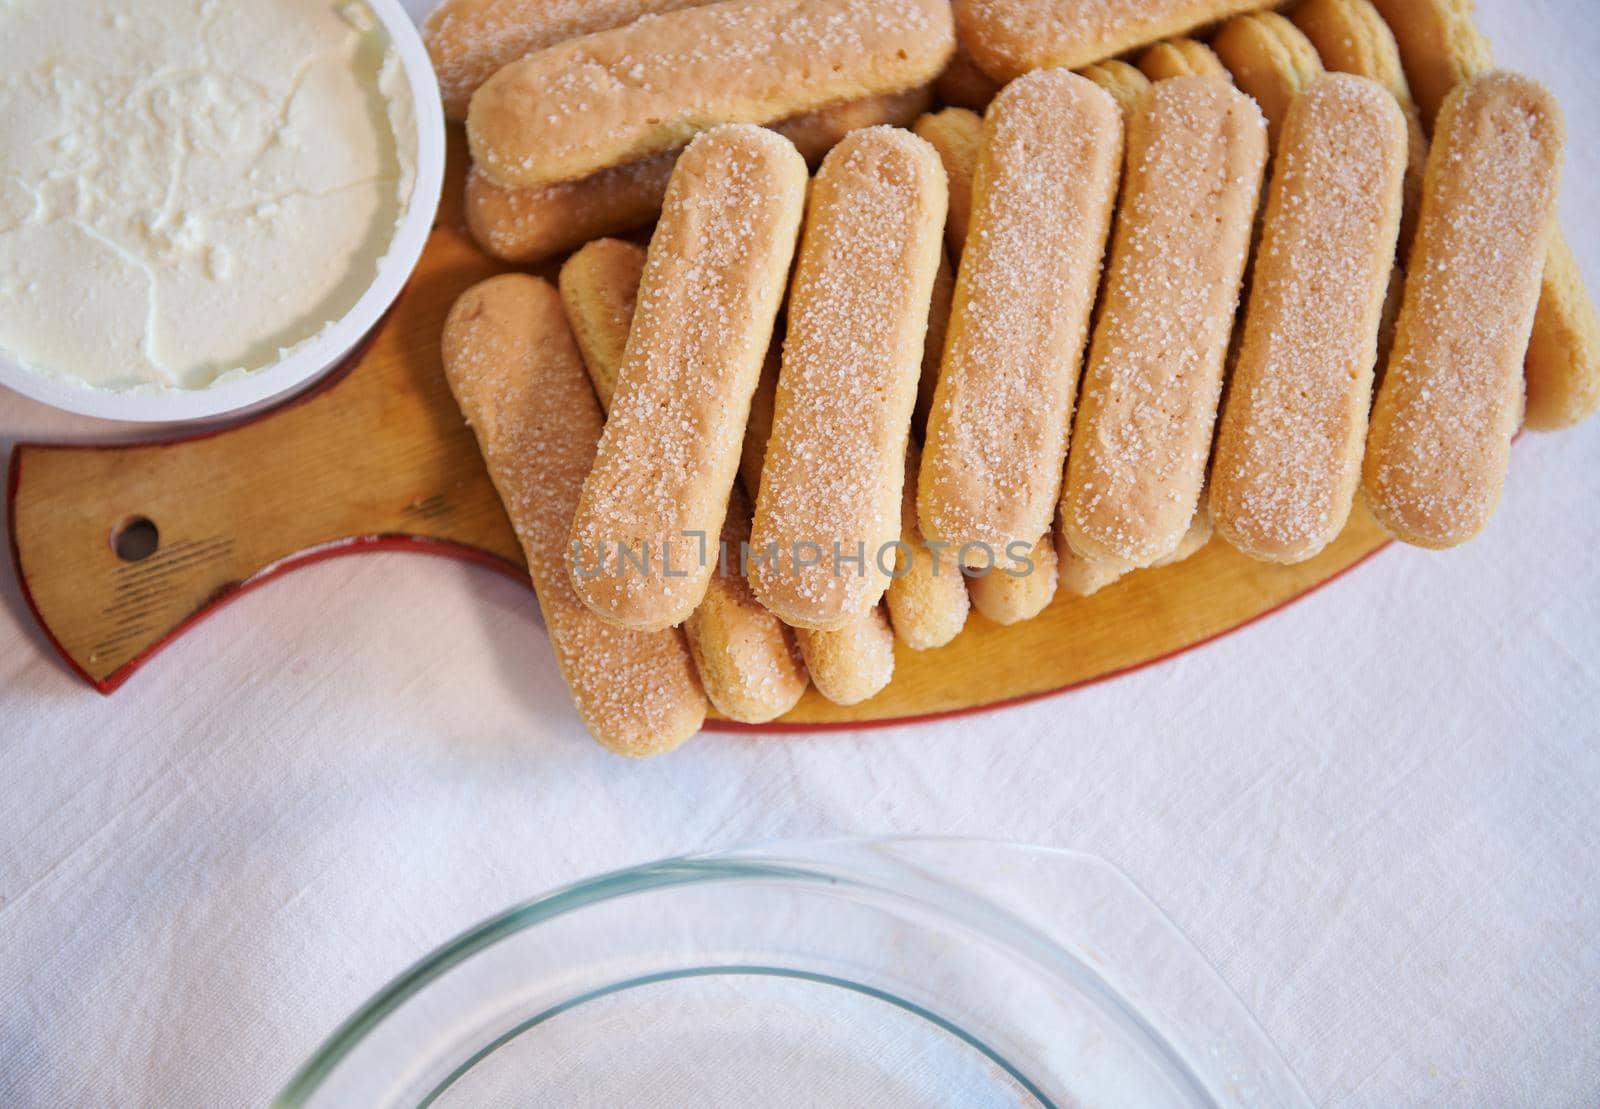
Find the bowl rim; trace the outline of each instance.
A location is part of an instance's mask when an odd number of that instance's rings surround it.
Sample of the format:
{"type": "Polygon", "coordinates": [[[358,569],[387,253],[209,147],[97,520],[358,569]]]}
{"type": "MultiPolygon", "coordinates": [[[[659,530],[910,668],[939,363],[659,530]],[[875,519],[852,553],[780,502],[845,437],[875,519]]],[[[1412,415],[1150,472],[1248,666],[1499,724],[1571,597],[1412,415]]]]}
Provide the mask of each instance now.
{"type": "Polygon", "coordinates": [[[182,423],[242,414],[268,405],[294,393],[340,363],[394,303],[416,267],[433,227],[442,189],[445,158],[445,129],[437,80],[419,32],[399,0],[364,0],[386,33],[401,64],[412,100],[416,151],[411,195],[371,283],[347,312],[277,361],[202,390],[118,391],[98,389],[32,370],[0,348],[0,386],[59,410],[95,418],[146,423],[182,423]]]}
{"type": "MultiPolygon", "coordinates": [[[[1174,920],[1128,873],[1102,856],[1067,847],[1026,844],[979,836],[894,834],[774,840],[673,856],[597,874],[557,887],[496,913],[439,945],[391,979],[326,1036],[271,1102],[272,1109],[292,1109],[309,1104],[330,1076],[398,1009],[437,980],[484,950],[538,925],[600,904],[673,887],[772,880],[891,896],[932,910],[948,922],[978,927],[995,942],[1036,961],[1039,955],[1068,964],[1114,1015],[1149,1038],[1197,1091],[1205,1084],[1170,1043],[1099,971],[1035,928],[1034,922],[971,890],[962,891],[905,865],[912,860],[899,857],[894,879],[859,867],[860,855],[884,852],[891,861],[900,850],[992,851],[1093,871],[1110,880],[1126,906],[1138,910],[1207,982],[1218,1011],[1247,1045],[1284,1105],[1309,1108],[1312,1103],[1303,1083],[1242,998],[1174,920]]],[[[1032,1083],[977,1039],[962,1033],[962,1039],[988,1056],[1032,1091],[1032,1083]]],[[[890,1000],[950,1031],[955,1027],[910,1003],[865,989],[881,1000],[890,1000]]],[[[651,982],[648,977],[618,984],[622,989],[651,982]]],[[[753,969],[746,967],[715,967],[714,973],[753,969]]]]}

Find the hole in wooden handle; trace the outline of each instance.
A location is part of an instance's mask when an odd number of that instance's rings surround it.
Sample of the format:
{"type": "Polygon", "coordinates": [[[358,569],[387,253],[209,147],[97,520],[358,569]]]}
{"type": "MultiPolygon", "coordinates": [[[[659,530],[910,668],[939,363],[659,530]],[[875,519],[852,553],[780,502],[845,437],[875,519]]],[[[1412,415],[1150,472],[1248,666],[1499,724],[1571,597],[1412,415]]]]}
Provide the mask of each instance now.
{"type": "Polygon", "coordinates": [[[159,546],[159,532],[155,524],[147,517],[133,516],[123,521],[114,528],[111,534],[111,545],[118,558],[125,562],[134,563],[148,558],[156,552],[159,546]]]}

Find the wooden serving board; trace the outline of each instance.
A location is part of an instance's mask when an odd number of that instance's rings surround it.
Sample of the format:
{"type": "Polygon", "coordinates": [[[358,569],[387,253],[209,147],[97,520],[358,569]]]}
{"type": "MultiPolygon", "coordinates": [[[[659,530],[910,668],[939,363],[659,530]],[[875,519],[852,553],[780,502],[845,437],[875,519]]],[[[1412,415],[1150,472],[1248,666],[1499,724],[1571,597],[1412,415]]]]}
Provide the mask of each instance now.
{"type": "MultiPolygon", "coordinates": [[[[443,376],[438,343],[445,314],[462,289],[504,268],[481,254],[459,227],[459,213],[448,200],[409,287],[360,351],[316,390],[236,427],[161,442],[87,447],[23,443],[11,460],[8,516],[16,566],[30,606],[69,664],[104,693],[113,691],[161,646],[227,600],[299,565],[337,554],[398,547],[467,559],[528,581],[520,550],[443,376]],[[118,536],[154,526],[155,550],[137,561],[118,556],[118,536]]],[[[897,648],[895,681],[875,699],[846,709],[811,692],[775,728],[898,722],[1003,704],[1066,689],[1164,658],[1257,619],[1345,571],[1383,547],[1385,538],[1359,505],[1346,532],[1315,560],[1291,568],[1252,563],[1219,541],[1180,565],[1131,575],[1089,599],[1062,595],[1034,621],[1003,629],[973,613],[965,631],[946,648],[923,653],[897,648]]],[[[460,195],[459,156],[444,195],[460,195]]]]}

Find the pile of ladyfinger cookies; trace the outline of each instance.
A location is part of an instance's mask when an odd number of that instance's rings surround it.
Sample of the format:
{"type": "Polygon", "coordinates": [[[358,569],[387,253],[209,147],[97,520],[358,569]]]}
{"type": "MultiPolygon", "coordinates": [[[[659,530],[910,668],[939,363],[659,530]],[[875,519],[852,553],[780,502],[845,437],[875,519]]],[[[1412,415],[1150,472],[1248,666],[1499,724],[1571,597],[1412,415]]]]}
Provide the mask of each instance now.
{"type": "Polygon", "coordinates": [[[1445,548],[1477,535],[1496,508],[1517,429],[1570,427],[1600,406],[1600,325],[1554,221],[1564,135],[1560,108],[1536,81],[1493,69],[1467,0],[1305,0],[1276,9],[1237,0],[446,0],[426,25],[448,112],[464,124],[473,159],[465,200],[470,231],[490,255],[531,267],[561,262],[558,285],[523,272],[488,279],[460,296],[443,331],[444,368],[525,551],[551,640],[581,717],[601,744],[631,756],[670,750],[700,728],[709,704],[735,721],[768,722],[792,708],[809,684],[841,705],[870,698],[892,679],[894,640],[919,651],[949,643],[975,609],[1003,625],[1036,616],[1059,590],[1085,596],[1127,573],[1184,559],[1217,535],[1249,557],[1285,564],[1315,557],[1344,527],[1358,491],[1381,526],[1406,543],[1445,548]],[[615,237],[655,223],[646,248],[615,237]]]}

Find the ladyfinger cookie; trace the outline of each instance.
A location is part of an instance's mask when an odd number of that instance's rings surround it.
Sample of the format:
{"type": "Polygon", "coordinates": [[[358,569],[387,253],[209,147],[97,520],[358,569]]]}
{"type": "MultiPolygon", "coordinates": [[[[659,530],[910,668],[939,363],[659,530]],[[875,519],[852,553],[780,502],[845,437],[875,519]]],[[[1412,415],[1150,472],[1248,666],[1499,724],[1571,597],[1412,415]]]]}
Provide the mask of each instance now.
{"type": "Polygon", "coordinates": [[[857,704],[874,696],[889,684],[894,674],[894,633],[881,603],[840,630],[824,631],[796,628],[795,634],[814,686],[823,697],[833,703],[846,706],[857,704]]]}
{"type": "Polygon", "coordinates": [[[749,415],[742,445],[739,467],[740,479],[753,506],[759,496],[761,475],[772,430],[781,357],[782,343],[781,334],[775,334],[762,363],[756,388],[752,394],[749,415]]]}
{"type": "Polygon", "coordinates": [[[879,125],[909,127],[929,110],[933,97],[932,85],[921,84],[910,88],[839,102],[797,114],[767,126],[790,139],[811,167],[815,168],[835,145],[853,131],[879,125]]]}
{"type": "Polygon", "coordinates": [[[908,445],[902,503],[901,532],[894,577],[887,588],[886,603],[895,635],[915,651],[937,648],[951,641],[963,629],[969,609],[968,584],[953,553],[930,548],[924,540],[917,518],[915,491],[920,464],[920,451],[914,440],[908,445]]]}
{"type": "MultiPolygon", "coordinates": [[[[928,325],[913,421],[913,434],[919,443],[925,439],[928,417],[931,410],[948,329],[954,293],[955,276],[946,251],[941,253],[930,300],[928,325]]],[[[915,497],[915,486],[911,493],[915,497]]]]}
{"type": "MultiPolygon", "coordinates": [[[[525,188],[499,186],[474,166],[467,177],[465,210],[469,229],[483,250],[504,261],[533,265],[600,237],[617,234],[647,225],[659,215],[666,188],[680,151],[676,150],[608,169],[575,181],[525,188]]],[[[926,110],[932,96],[927,85],[907,90],[830,105],[769,125],[771,129],[790,139],[809,163],[816,164],[840,139],[853,130],[878,124],[908,125],[926,110]]]]}
{"type": "Polygon", "coordinates": [[[1035,69],[1050,67],[1077,68],[1219,21],[1237,13],[1266,7],[1266,0],[1123,0],[1113,3],[1078,0],[952,0],[959,39],[981,69],[991,77],[1004,82],[1035,69]]]}
{"type": "Polygon", "coordinates": [[[628,25],[555,45],[502,68],[473,95],[466,128],[473,157],[485,174],[503,185],[532,186],[570,180],[673,149],[716,122],[767,123],[836,102],[899,91],[933,81],[954,49],[947,0],[726,0],[639,19],[628,25]]]}
{"type": "Polygon", "coordinates": [[[1540,299],[1525,360],[1526,398],[1524,425],[1535,430],[1557,430],[1573,426],[1600,410],[1600,321],[1570,246],[1558,229],[1553,239],[1543,274],[1540,299]]]}
{"type": "Polygon", "coordinates": [[[645,249],[633,243],[612,239],[597,239],[573,254],[561,267],[558,284],[566,314],[603,411],[609,411],[624,355],[646,257],[645,249]]]}
{"type": "Polygon", "coordinates": [[[1080,555],[1074,552],[1059,528],[1054,537],[1058,568],[1058,589],[1073,596],[1088,597],[1122,578],[1125,572],[1118,566],[1080,555]]]}
{"type": "Polygon", "coordinates": [[[1208,489],[1203,488],[1195,515],[1191,519],[1190,524],[1178,546],[1171,553],[1153,562],[1152,568],[1175,565],[1188,559],[1206,547],[1214,536],[1214,523],[1208,500],[1208,489]]]}
{"type": "MultiPolygon", "coordinates": [[[[1098,560],[1079,555],[1073,551],[1058,528],[1055,538],[1059,590],[1085,598],[1125,576],[1126,570],[1122,564],[1098,560]]],[[[1214,535],[1214,525],[1207,503],[1206,491],[1202,491],[1199,506],[1177,547],[1171,552],[1152,563],[1151,569],[1178,564],[1197,554],[1209,544],[1214,535]]]]}
{"type": "MultiPolygon", "coordinates": [[[[765,723],[793,709],[809,682],[791,633],[755,599],[740,568],[741,547],[750,537],[751,506],[743,491],[736,485],[730,494],[722,531],[717,572],[712,575],[703,600],[683,628],[704,689],[712,704],[727,718],[746,723],[765,723]]],[[[560,272],[560,291],[580,349],[604,411],[608,409],[623,359],[645,257],[643,248],[615,240],[597,240],[571,256],[560,272]]]]}
{"type": "Polygon", "coordinates": [[[479,246],[489,255],[514,264],[535,265],[599,237],[618,234],[642,227],[657,217],[679,153],[675,151],[599,172],[579,180],[529,188],[512,188],[495,183],[475,165],[468,170],[463,203],[468,229],[479,246]]]}
{"type": "Polygon", "coordinates": [[[710,581],[703,600],[684,624],[684,632],[708,698],[723,715],[743,723],[764,723],[780,717],[794,707],[809,684],[808,673],[791,630],[760,604],[751,590],[739,560],[750,538],[751,503],[741,487],[736,484],[731,490],[722,533],[721,562],[710,581]]]}
{"type": "Polygon", "coordinates": [[[1305,0],[1291,12],[1291,20],[1312,44],[1327,70],[1361,76],[1378,82],[1395,98],[1406,120],[1408,136],[1408,157],[1400,235],[1400,254],[1407,253],[1413,237],[1428,146],[1419,110],[1413,98],[1394,36],[1370,0],[1305,0]]]}
{"type": "Polygon", "coordinates": [[[940,253],[947,201],[944,171],[932,146],[907,131],[884,127],[855,131],[828,154],[812,186],[803,238],[787,309],[787,335],[753,531],[756,551],[775,550],[776,557],[752,566],[752,587],[765,605],[792,626],[826,630],[845,626],[876,605],[890,580],[881,553],[897,539],[905,453],[923,355],[929,304],[940,253]]]}
{"type": "Polygon", "coordinates": [[[1412,92],[1429,132],[1445,99],[1457,85],[1493,68],[1490,46],[1473,21],[1474,0],[1372,0],[1375,7],[1390,29],[1398,47],[1412,92]]]}
{"type": "Polygon", "coordinates": [[[570,580],[567,534],[601,434],[602,418],[554,288],[542,279],[513,274],[492,278],[465,291],[452,308],[443,330],[443,361],[448,384],[477,438],[491,478],[522,545],[554,652],[581,719],[598,742],[621,755],[644,756],[672,749],[700,729],[707,707],[682,635],[673,628],[651,632],[617,629],[603,622],[580,601],[570,580]]]}
{"type": "Polygon", "coordinates": [[[968,587],[973,608],[990,621],[1003,626],[1008,626],[1034,618],[1045,609],[1054,598],[1058,584],[1058,567],[1053,533],[1046,533],[1022,559],[1000,560],[994,568],[970,579],[968,587]]]}
{"type": "MultiPolygon", "coordinates": [[[[843,628],[832,631],[793,631],[807,672],[814,666],[823,673],[826,685],[813,683],[825,699],[847,698],[836,703],[853,704],[870,697],[887,685],[893,673],[892,642],[886,647],[882,641],[883,617],[876,609],[843,628]]],[[[751,501],[758,497],[767,444],[772,427],[780,362],[781,343],[775,338],[764,364],[752,402],[740,463],[741,481],[751,501]]]]}
{"type": "Polygon", "coordinates": [[[1146,49],[1138,59],[1139,68],[1151,82],[1182,76],[1209,77],[1231,82],[1231,75],[1213,50],[1204,43],[1195,39],[1184,37],[1157,43],[1146,49]]]}
{"type": "Polygon", "coordinates": [[[627,24],[641,16],[670,11],[706,2],[702,0],[442,0],[422,24],[422,37],[437,74],[447,119],[458,122],[465,119],[472,94],[501,67],[558,42],[627,24]]]}
{"type": "Polygon", "coordinates": [[[1111,95],[1126,116],[1134,111],[1144,94],[1148,92],[1151,82],[1140,70],[1129,63],[1113,59],[1086,67],[1078,72],[1111,95]]]}
{"type": "Polygon", "coordinates": [[[1239,354],[1221,417],[1212,468],[1209,507],[1216,528],[1233,547],[1253,559],[1282,563],[1302,562],[1320,552],[1343,528],[1358,487],[1382,308],[1393,267],[1406,162],[1406,121],[1395,99],[1379,83],[1345,73],[1318,78],[1289,108],[1276,154],[1260,247],[1257,251],[1239,354]]]}
{"type": "Polygon", "coordinates": [[[1290,104],[1324,72],[1321,60],[1310,42],[1289,20],[1274,12],[1260,12],[1235,17],[1224,24],[1211,40],[1211,46],[1238,88],[1256,100],[1267,123],[1270,143],[1275,146],[1290,104]]]}
{"type": "MultiPolygon", "coordinates": [[[[1600,319],[1568,245],[1558,229],[1542,279],[1540,300],[1524,367],[1526,389],[1524,425],[1537,430],[1554,430],[1576,425],[1600,408],[1600,319]]],[[[1425,123],[1431,128],[1438,105],[1455,85],[1492,67],[1490,45],[1473,24],[1471,0],[1382,0],[1376,5],[1393,31],[1425,123]]]]}
{"type": "Polygon", "coordinates": [[[804,205],[807,177],[804,161],[788,140],[760,127],[728,124],[694,139],[678,161],[644,267],[634,318],[608,421],[573,524],[574,584],[580,597],[601,616],[626,627],[670,627],[688,618],[704,595],[715,561],[706,555],[719,533],[736,473],[750,403],[779,306],[804,205]]]}
{"type": "Polygon", "coordinates": [[[1211,78],[1183,77],[1158,82],[1128,126],[1127,172],[1105,291],[1091,347],[1069,458],[1060,518],[1068,543],[1079,555],[1121,570],[1149,566],[1178,547],[1196,514],[1207,467],[1228,345],[1266,157],[1266,132],[1260,110],[1244,93],[1211,78]]]}
{"type": "Polygon", "coordinates": [[[1114,99],[1085,78],[1059,69],[1020,77],[1000,93],[985,116],[983,147],[977,167],[972,227],[958,273],[950,326],[928,426],[918,498],[921,525],[928,538],[953,544],[965,565],[978,564],[983,547],[997,557],[1015,540],[1030,544],[1049,531],[1059,489],[1077,380],[1122,162],[1122,118],[1114,99]]]}
{"type": "Polygon", "coordinates": [[[1484,528],[1499,500],[1522,402],[1521,363],[1533,325],[1544,261],[1552,235],[1564,140],[1562,113],[1547,90],[1530,78],[1493,72],[1457,87],[1439,113],[1426,172],[1422,206],[1393,352],[1374,407],[1363,474],[1363,493],[1378,522],[1395,537],[1423,547],[1450,547],[1472,538],[1484,528]]]}
{"type": "Polygon", "coordinates": [[[929,143],[938,154],[947,176],[949,202],[945,233],[949,255],[959,261],[967,238],[971,214],[973,177],[983,134],[983,118],[971,110],[955,107],[919,117],[913,128],[914,132],[929,143]]]}
{"type": "Polygon", "coordinates": [[[1001,84],[982,71],[958,41],[955,52],[934,84],[941,101],[947,105],[966,108],[981,112],[999,91],[1001,84]]]}

